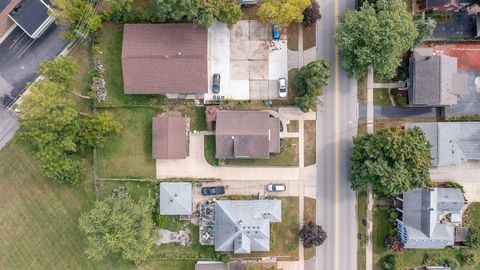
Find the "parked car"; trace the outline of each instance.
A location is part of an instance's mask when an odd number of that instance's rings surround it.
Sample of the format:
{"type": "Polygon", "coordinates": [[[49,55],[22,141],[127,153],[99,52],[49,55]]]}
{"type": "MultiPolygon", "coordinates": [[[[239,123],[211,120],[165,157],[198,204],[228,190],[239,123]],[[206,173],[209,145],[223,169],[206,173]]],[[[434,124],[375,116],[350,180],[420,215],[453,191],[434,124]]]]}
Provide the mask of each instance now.
{"type": "Polygon", "coordinates": [[[271,192],[279,192],[286,191],[286,185],[282,184],[268,184],[267,186],[267,190],[271,192]]]}
{"type": "Polygon", "coordinates": [[[216,73],[214,74],[213,75],[212,92],[215,93],[219,93],[220,91],[220,74],[216,73]]]}
{"type": "Polygon", "coordinates": [[[220,195],[225,194],[225,190],[224,186],[218,186],[214,187],[203,187],[201,190],[202,195],[206,196],[215,195],[220,195]]]}
{"type": "Polygon", "coordinates": [[[272,24],[272,36],[273,40],[279,40],[280,38],[280,32],[279,28],[277,24],[272,24]]]}
{"type": "Polygon", "coordinates": [[[282,78],[281,77],[278,81],[278,89],[279,97],[283,98],[286,97],[287,97],[287,90],[286,83],[286,79],[282,78]]]}

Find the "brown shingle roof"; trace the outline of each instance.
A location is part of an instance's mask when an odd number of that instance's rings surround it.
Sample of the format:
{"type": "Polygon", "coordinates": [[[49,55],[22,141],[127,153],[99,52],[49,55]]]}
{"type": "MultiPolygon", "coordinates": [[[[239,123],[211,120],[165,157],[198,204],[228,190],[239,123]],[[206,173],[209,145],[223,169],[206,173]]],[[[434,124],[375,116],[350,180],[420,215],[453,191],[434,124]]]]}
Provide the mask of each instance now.
{"type": "Polygon", "coordinates": [[[208,92],[207,57],[207,31],[192,24],[124,24],[122,59],[124,90],[126,94],[155,94],[178,93],[187,94],[204,93],[208,92]]]}
{"type": "Polygon", "coordinates": [[[280,119],[269,116],[271,115],[267,112],[241,111],[219,111],[216,116],[216,156],[219,158],[241,158],[264,159],[269,158],[269,153],[280,153],[280,140],[279,136],[280,128],[280,119]]]}
{"type": "Polygon", "coordinates": [[[152,125],[152,154],[154,159],[184,159],[186,156],[186,122],[185,118],[179,117],[162,117],[158,116],[153,118],[152,125]]]}

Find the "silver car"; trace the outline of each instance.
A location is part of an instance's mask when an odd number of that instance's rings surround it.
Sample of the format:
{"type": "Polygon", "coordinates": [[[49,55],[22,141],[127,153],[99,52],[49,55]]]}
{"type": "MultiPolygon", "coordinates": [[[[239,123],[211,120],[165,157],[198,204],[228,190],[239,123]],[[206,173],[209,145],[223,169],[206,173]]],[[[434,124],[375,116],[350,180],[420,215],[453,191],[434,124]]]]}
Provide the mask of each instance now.
{"type": "Polygon", "coordinates": [[[279,97],[283,98],[287,97],[288,92],[286,84],[286,79],[284,78],[280,78],[278,81],[278,85],[279,97]]]}

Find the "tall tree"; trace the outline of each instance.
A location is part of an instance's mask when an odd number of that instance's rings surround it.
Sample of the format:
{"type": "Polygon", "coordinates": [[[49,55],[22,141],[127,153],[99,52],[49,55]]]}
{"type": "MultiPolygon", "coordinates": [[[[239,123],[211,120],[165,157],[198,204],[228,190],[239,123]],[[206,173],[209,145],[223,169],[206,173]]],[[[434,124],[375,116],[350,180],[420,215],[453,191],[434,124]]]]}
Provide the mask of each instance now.
{"type": "Polygon", "coordinates": [[[76,77],[79,70],[79,66],[75,59],[71,57],[67,56],[61,56],[49,61],[45,61],[41,63],[37,74],[47,77],[50,81],[58,83],[64,85],[68,88],[72,86],[73,83],[75,83],[76,77]]]}
{"type": "Polygon", "coordinates": [[[430,153],[431,146],[421,129],[417,127],[413,129],[384,129],[374,134],[359,135],[353,138],[354,147],[350,155],[351,166],[350,177],[351,187],[356,190],[366,190],[367,183],[371,183],[375,193],[387,196],[394,196],[413,188],[422,187],[430,182],[429,171],[432,160],[430,153]]]}
{"type": "Polygon", "coordinates": [[[303,12],[306,8],[310,6],[312,0],[261,0],[259,9],[256,11],[260,21],[268,23],[275,23],[281,28],[285,28],[292,23],[301,23],[304,18],[303,12]]]}
{"type": "Polygon", "coordinates": [[[299,237],[302,243],[305,248],[310,248],[316,246],[320,246],[327,239],[327,235],[326,233],[320,225],[316,225],[313,221],[311,221],[306,224],[304,224],[302,228],[299,232],[299,237]]]}
{"type": "Polygon", "coordinates": [[[96,201],[94,207],[89,211],[81,215],[79,219],[79,228],[87,237],[87,248],[85,252],[89,258],[99,261],[108,255],[121,254],[122,258],[132,261],[137,264],[147,259],[151,254],[151,248],[153,244],[150,236],[153,226],[151,215],[151,204],[144,202],[135,203],[128,194],[120,192],[100,201],[96,201]]]}
{"type": "Polygon", "coordinates": [[[311,109],[315,109],[317,102],[317,96],[323,95],[323,88],[328,84],[328,80],[330,76],[330,66],[329,61],[323,60],[321,61],[315,61],[311,62],[306,66],[302,67],[294,78],[294,85],[297,91],[296,96],[294,102],[301,110],[305,112],[311,109]]]}
{"type": "Polygon", "coordinates": [[[242,12],[240,6],[236,0],[209,0],[208,5],[212,8],[218,7],[218,13],[214,13],[215,18],[219,21],[227,24],[229,28],[230,28],[234,25],[240,20],[242,16],[242,12]],[[214,2],[218,1],[219,3],[218,5],[214,2]]]}
{"type": "Polygon", "coordinates": [[[401,64],[401,55],[408,50],[412,48],[415,39],[418,35],[411,13],[409,13],[403,0],[377,0],[375,4],[371,4],[367,2],[358,10],[346,10],[341,14],[339,23],[336,34],[336,42],[338,46],[342,65],[350,77],[360,78],[366,74],[368,66],[372,65],[376,73],[381,77],[389,79],[395,76],[397,67],[401,64]]]}
{"type": "Polygon", "coordinates": [[[318,3],[316,0],[312,0],[311,5],[304,10],[303,13],[304,18],[303,21],[303,25],[306,27],[310,27],[314,25],[320,18],[321,20],[320,8],[318,3]]]}
{"type": "Polygon", "coordinates": [[[68,30],[66,34],[66,38],[81,39],[98,30],[101,26],[101,16],[96,13],[94,5],[95,1],[81,0],[51,0],[52,8],[52,12],[59,22],[68,26],[68,30]]]}
{"type": "Polygon", "coordinates": [[[419,19],[415,21],[415,25],[418,31],[418,35],[414,42],[415,46],[419,45],[424,42],[427,38],[431,36],[436,27],[436,22],[433,18],[429,18],[427,19],[419,19]]]}

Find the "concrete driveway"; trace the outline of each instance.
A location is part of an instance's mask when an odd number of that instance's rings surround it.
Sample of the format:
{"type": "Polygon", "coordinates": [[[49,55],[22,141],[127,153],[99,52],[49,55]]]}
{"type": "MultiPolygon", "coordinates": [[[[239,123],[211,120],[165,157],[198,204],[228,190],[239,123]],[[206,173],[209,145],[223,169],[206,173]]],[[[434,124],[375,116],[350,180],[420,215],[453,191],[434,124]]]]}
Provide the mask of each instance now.
{"type": "Polygon", "coordinates": [[[224,99],[244,100],[251,99],[255,100],[274,99],[278,99],[277,82],[279,78],[288,78],[287,64],[288,64],[286,36],[282,35],[279,41],[272,41],[271,36],[271,25],[252,20],[242,20],[233,26],[231,30],[224,24],[218,22],[212,25],[209,29],[209,49],[208,53],[209,63],[209,92],[205,96],[205,100],[211,100],[219,96],[224,99]],[[212,76],[216,73],[220,74],[221,77],[220,94],[215,94],[211,92],[211,86],[212,76]]]}
{"type": "Polygon", "coordinates": [[[456,166],[452,166],[435,168],[430,169],[430,175],[432,180],[437,182],[441,182],[452,181],[457,182],[464,186],[465,194],[466,199],[470,202],[480,202],[480,162],[466,162],[456,166]]]}
{"type": "Polygon", "coordinates": [[[214,167],[207,163],[204,156],[204,134],[190,134],[189,147],[189,155],[186,159],[174,160],[156,160],[156,173],[157,179],[173,178],[174,177],[183,178],[210,178],[226,180],[243,181],[247,180],[266,181],[290,181],[294,180],[298,182],[299,174],[298,175],[299,167],[253,167],[231,166],[214,167]]]}

